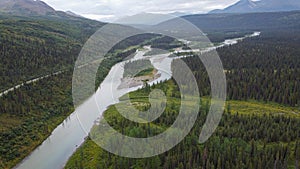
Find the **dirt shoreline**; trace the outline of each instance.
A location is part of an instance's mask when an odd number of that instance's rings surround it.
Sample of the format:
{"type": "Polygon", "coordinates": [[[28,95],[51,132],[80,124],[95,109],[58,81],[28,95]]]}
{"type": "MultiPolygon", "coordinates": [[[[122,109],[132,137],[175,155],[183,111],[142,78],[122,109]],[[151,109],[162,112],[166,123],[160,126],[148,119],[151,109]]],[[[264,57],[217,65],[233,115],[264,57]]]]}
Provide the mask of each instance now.
{"type": "Polygon", "coordinates": [[[150,82],[151,82],[161,77],[161,74],[157,72],[159,71],[155,69],[151,72],[153,73],[150,75],[135,77],[126,77],[121,79],[121,83],[118,88],[118,89],[122,89],[136,87],[143,85],[145,81],[150,82]]]}

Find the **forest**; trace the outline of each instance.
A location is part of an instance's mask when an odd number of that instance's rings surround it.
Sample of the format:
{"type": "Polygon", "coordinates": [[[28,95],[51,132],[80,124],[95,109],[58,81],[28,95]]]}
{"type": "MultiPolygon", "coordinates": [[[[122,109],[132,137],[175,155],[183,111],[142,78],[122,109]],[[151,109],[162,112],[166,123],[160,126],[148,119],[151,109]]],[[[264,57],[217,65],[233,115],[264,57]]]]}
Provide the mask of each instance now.
{"type": "MultiPolygon", "coordinates": [[[[208,99],[203,98],[197,120],[192,130],[182,142],[169,151],[160,155],[148,158],[142,159],[123,158],[110,153],[105,150],[100,148],[94,141],[89,138],[85,142],[70,159],[65,168],[75,168],[79,169],[86,168],[115,168],[119,169],[128,168],[132,168],[136,169],[145,168],[149,169],[154,168],[172,169],[215,168],[254,168],[260,169],[271,168],[297,168],[300,158],[299,154],[300,148],[299,132],[300,119],[298,114],[296,117],[285,114],[278,114],[274,111],[267,115],[263,110],[258,110],[259,113],[247,112],[247,114],[232,110],[229,103],[217,130],[209,140],[203,144],[199,144],[198,140],[201,129],[207,115],[210,105],[208,99]]],[[[137,105],[137,109],[141,110],[149,108],[147,99],[141,96],[147,96],[152,89],[160,89],[167,93],[168,100],[166,109],[160,117],[149,125],[132,122],[125,118],[112,106],[105,112],[104,117],[114,129],[128,136],[142,138],[148,137],[159,134],[163,132],[170,127],[177,117],[180,104],[180,94],[175,83],[172,80],[152,86],[148,86],[140,90],[130,94],[131,101],[133,105],[137,105]],[[146,105],[138,104],[134,103],[146,103],[146,105]]],[[[236,103],[242,107],[247,105],[241,102],[236,103]]],[[[264,107],[269,107],[265,103],[264,107]]]]}
{"type": "MultiPolygon", "coordinates": [[[[224,47],[217,50],[222,61],[226,73],[227,81],[227,92],[229,100],[247,100],[252,99],[267,102],[275,102],[287,105],[298,107],[300,106],[300,79],[299,72],[300,62],[299,58],[300,51],[297,45],[300,41],[299,33],[288,30],[286,31],[262,32],[262,36],[246,39],[242,42],[228,47],[224,47]]],[[[202,63],[198,56],[183,59],[190,67],[193,71],[200,87],[199,89],[203,96],[208,95],[210,90],[209,83],[209,79],[202,63]]]]}
{"type": "MultiPolygon", "coordinates": [[[[9,24],[4,25],[0,24],[1,34],[4,38],[0,38],[0,53],[2,58],[0,62],[1,75],[1,91],[7,89],[31,79],[61,71],[63,73],[56,75],[52,75],[47,78],[41,80],[21,87],[0,97],[0,120],[1,124],[0,131],[0,168],[11,168],[23,159],[46,139],[58,125],[62,123],[74,110],[72,95],[72,79],[74,64],[84,42],[99,28],[104,24],[97,22],[84,19],[79,19],[78,21],[53,18],[28,18],[5,16],[0,15],[1,21],[9,24]]],[[[143,35],[135,36],[125,40],[116,45],[105,57],[98,70],[95,89],[103,81],[112,66],[130,56],[141,46],[148,45],[154,40],[161,38],[161,35],[145,34],[143,35]]]]}
{"type": "MultiPolygon", "coordinates": [[[[190,57],[183,59],[192,70],[197,80],[202,98],[201,106],[195,126],[187,137],[178,145],[166,153],[146,159],[137,159],[125,158],[114,155],[101,148],[89,138],[85,142],[70,159],[65,168],[133,168],[137,169],[144,168],[184,169],[205,168],[213,169],[242,168],[248,169],[253,168],[261,169],[270,168],[299,168],[300,134],[299,127],[300,123],[299,108],[300,91],[299,61],[298,57],[300,53],[299,48],[296,47],[300,40],[298,31],[290,30],[277,30],[275,31],[263,31],[261,36],[247,39],[235,45],[221,48],[217,50],[223,63],[227,79],[228,100],[226,105],[226,109],[218,128],[211,138],[205,144],[199,144],[198,138],[209,109],[210,82],[207,73],[198,56],[190,57]]],[[[177,117],[180,104],[180,94],[173,80],[150,86],[130,94],[132,104],[137,106],[140,111],[149,109],[148,100],[142,98],[152,90],[158,88],[168,94],[168,102],[164,114],[152,123],[144,124],[135,123],[126,119],[112,106],[105,112],[104,117],[113,128],[122,133],[129,136],[143,138],[159,134],[166,130],[174,121],[177,117]],[[147,104],[134,104],[143,102],[147,104]]]]}
{"type": "Polygon", "coordinates": [[[19,84],[25,85],[18,89],[3,95],[0,99],[0,119],[1,123],[0,132],[0,168],[11,168],[19,162],[31,152],[49,136],[56,126],[63,122],[70,113],[74,111],[72,96],[72,68],[84,42],[99,28],[105,24],[82,18],[69,17],[71,18],[55,17],[38,17],[16,16],[0,14],[0,75],[0,92],[19,84]],[[29,84],[23,82],[43,76],[50,75],[48,78],[29,84]],[[51,74],[62,71],[62,74],[53,75],[51,74]]]}
{"type": "MultiPolygon", "coordinates": [[[[226,73],[228,85],[228,100],[226,111],[216,132],[208,142],[202,145],[198,143],[198,137],[209,106],[207,99],[210,93],[209,80],[206,72],[198,56],[183,59],[192,70],[197,80],[203,101],[196,124],[190,134],[178,145],[170,151],[161,155],[147,159],[131,159],[118,157],[107,152],[97,146],[89,139],[78,149],[65,168],[186,168],[295,168],[299,167],[300,153],[299,127],[300,87],[299,52],[300,32],[296,29],[291,29],[263,30],[261,36],[245,40],[235,45],[218,49],[226,73]],[[251,109],[245,109],[250,103],[254,105],[251,109]]],[[[62,122],[74,110],[71,93],[72,71],[75,60],[84,43],[103,23],[82,19],[45,18],[41,17],[34,18],[5,16],[0,14],[0,37],[0,92],[28,80],[63,70],[63,73],[22,87],[0,98],[0,168],[12,168],[47,138],[56,126],[62,122]]],[[[161,130],[126,121],[112,107],[104,114],[117,130],[125,129],[124,133],[132,136],[143,137],[157,134],[163,131],[176,120],[180,97],[176,85],[172,80],[131,93],[132,101],[147,102],[133,96],[147,95],[151,89],[158,88],[165,90],[170,100],[166,112],[152,125],[157,126],[164,125],[161,130]]],[[[151,34],[147,34],[139,37],[135,37],[117,45],[110,52],[98,71],[96,85],[96,89],[113,65],[132,55],[136,50],[145,45],[168,50],[183,45],[171,38],[151,34]]],[[[208,34],[212,42],[217,43],[227,38],[239,37],[252,31],[255,28],[236,31],[228,30],[219,30],[208,34]]],[[[150,108],[141,106],[137,108],[144,109],[150,108]]]]}
{"type": "Polygon", "coordinates": [[[143,76],[151,74],[154,69],[154,68],[149,60],[136,60],[138,61],[134,61],[126,63],[124,67],[124,72],[123,77],[136,77],[143,76]]]}
{"type": "Polygon", "coordinates": [[[48,18],[9,16],[0,14],[0,18],[1,22],[0,27],[0,79],[0,92],[28,80],[47,75],[56,72],[72,68],[84,42],[98,29],[105,24],[85,19],[79,19],[73,20],[67,19],[46,17],[48,18]]]}

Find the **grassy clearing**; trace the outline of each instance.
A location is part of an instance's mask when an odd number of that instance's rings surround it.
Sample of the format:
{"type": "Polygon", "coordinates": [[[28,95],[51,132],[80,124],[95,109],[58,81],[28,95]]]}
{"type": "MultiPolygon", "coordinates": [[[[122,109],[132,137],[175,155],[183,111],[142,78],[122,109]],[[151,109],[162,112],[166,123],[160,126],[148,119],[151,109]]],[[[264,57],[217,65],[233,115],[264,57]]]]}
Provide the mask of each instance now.
{"type": "Polygon", "coordinates": [[[0,125],[1,123],[0,129],[1,131],[5,131],[10,129],[14,127],[15,126],[20,125],[22,123],[22,119],[19,117],[14,115],[6,114],[0,114],[0,125]]]}
{"type": "MultiPolygon", "coordinates": [[[[227,100],[226,103],[225,109],[228,113],[228,109],[231,113],[232,114],[237,114],[235,113],[246,115],[259,115],[257,116],[266,115],[281,115],[300,118],[300,108],[288,106],[272,102],[265,102],[253,100],[242,101],[238,100],[227,100]]],[[[203,97],[201,98],[202,102],[210,102],[210,101],[209,97],[203,97]]]]}
{"type": "Polygon", "coordinates": [[[153,68],[150,68],[143,70],[133,77],[135,77],[150,76],[154,75],[155,69],[153,68]]]}
{"type": "Polygon", "coordinates": [[[230,106],[231,112],[234,113],[239,112],[237,113],[246,114],[251,114],[260,115],[264,114],[271,115],[271,114],[276,115],[285,115],[293,117],[300,117],[300,109],[298,108],[286,106],[275,103],[266,103],[252,100],[246,101],[232,101],[232,100],[227,102],[227,106],[230,106]]]}

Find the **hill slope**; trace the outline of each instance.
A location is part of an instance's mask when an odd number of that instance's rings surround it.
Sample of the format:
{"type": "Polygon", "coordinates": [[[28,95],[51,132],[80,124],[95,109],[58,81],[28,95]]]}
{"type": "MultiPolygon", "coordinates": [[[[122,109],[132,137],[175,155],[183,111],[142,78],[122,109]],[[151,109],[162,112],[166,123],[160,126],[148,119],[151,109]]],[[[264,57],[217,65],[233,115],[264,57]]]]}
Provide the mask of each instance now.
{"type": "Polygon", "coordinates": [[[37,1],[31,0],[1,0],[0,3],[0,11],[3,12],[13,14],[17,14],[21,15],[25,14],[36,15],[52,15],[56,13],[56,11],[51,7],[42,1],[38,0],[37,1]]]}
{"type": "Polygon", "coordinates": [[[28,80],[72,67],[76,58],[80,51],[81,47],[90,36],[99,28],[103,25],[103,23],[76,17],[53,17],[47,16],[25,17],[15,16],[0,14],[0,76],[0,91],[2,91],[28,80]]]}

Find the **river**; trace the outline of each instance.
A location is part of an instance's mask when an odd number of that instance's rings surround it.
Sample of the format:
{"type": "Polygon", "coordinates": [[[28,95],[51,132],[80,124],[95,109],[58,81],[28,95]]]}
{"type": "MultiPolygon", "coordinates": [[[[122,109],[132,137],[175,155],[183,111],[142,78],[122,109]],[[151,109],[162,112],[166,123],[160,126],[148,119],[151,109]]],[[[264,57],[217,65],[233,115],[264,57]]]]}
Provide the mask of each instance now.
{"type": "MultiPolygon", "coordinates": [[[[67,161],[76,150],[84,141],[95,122],[109,106],[119,102],[118,98],[125,94],[137,90],[143,86],[134,87],[132,88],[118,89],[119,84],[120,85],[124,70],[124,66],[127,61],[123,61],[113,66],[105,79],[101,84],[96,93],[80,106],[61,124],[57,127],[47,139],[27,157],[19,164],[14,168],[19,169],[56,169],[63,168],[67,161]],[[107,97],[112,95],[114,97],[107,97]]],[[[171,64],[173,60],[182,57],[168,57],[170,53],[157,55],[147,57],[158,71],[161,75],[160,77],[151,83],[159,82],[165,80],[170,79],[172,75],[171,70],[171,64]]],[[[244,39],[250,37],[259,36],[261,32],[256,32],[241,38],[230,39],[226,40],[218,46],[205,49],[199,52],[205,52],[229,45],[235,44],[244,39]]],[[[136,56],[130,60],[136,60],[145,58],[144,54],[152,49],[148,47],[143,50],[137,51],[136,56]]]]}

